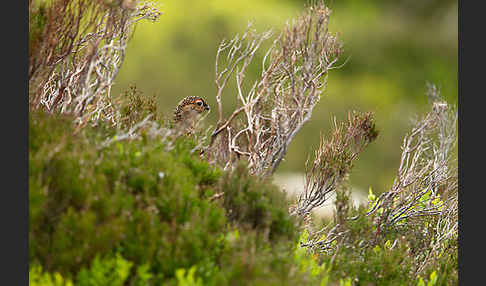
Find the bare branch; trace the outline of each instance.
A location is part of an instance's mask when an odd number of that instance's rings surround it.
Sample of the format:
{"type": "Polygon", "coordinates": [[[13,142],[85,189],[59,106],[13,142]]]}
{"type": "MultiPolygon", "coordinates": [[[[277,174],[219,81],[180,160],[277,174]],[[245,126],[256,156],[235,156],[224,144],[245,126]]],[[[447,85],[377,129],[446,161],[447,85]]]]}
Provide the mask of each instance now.
{"type": "Polygon", "coordinates": [[[404,138],[400,163],[393,185],[389,191],[381,194],[367,214],[372,215],[381,210],[376,221],[377,228],[375,238],[379,233],[381,229],[409,222],[414,218],[425,216],[438,216],[437,231],[437,244],[446,237],[450,238],[452,234],[457,234],[457,157],[453,152],[457,142],[457,112],[455,108],[440,100],[440,96],[435,86],[429,86],[428,94],[431,101],[431,111],[420,120],[404,138]]]}
{"type": "MultiPolygon", "coordinates": [[[[30,102],[33,108],[43,107],[50,111],[73,114],[79,129],[90,121],[93,125],[100,120],[108,121],[113,124],[117,124],[119,116],[110,95],[111,88],[124,60],[126,47],[136,23],[141,20],[157,21],[161,14],[153,3],[141,2],[136,7],[136,1],[123,1],[115,3],[105,3],[101,1],[73,0],[53,1],[46,9],[45,24],[42,29],[42,37],[33,42],[38,45],[31,49],[29,73],[29,87],[31,95],[30,102]]],[[[35,13],[33,4],[29,3],[30,14],[35,13]]]]}
{"type": "Polygon", "coordinates": [[[330,10],[321,3],[309,8],[298,19],[287,25],[263,56],[261,75],[245,93],[244,82],[246,70],[251,63],[263,41],[270,37],[270,31],[258,34],[253,30],[251,24],[241,37],[237,36],[230,41],[221,41],[216,54],[216,77],[218,112],[218,122],[212,134],[207,153],[207,159],[223,166],[233,166],[235,161],[244,158],[248,160],[251,173],[267,176],[274,172],[285,155],[290,143],[305,122],[310,119],[313,109],[319,100],[328,71],[337,61],[342,51],[342,47],[335,37],[328,33],[327,27],[330,10]],[[235,80],[238,106],[229,117],[223,119],[222,94],[232,76],[235,80]],[[225,63],[220,62],[225,57],[225,63]]]}

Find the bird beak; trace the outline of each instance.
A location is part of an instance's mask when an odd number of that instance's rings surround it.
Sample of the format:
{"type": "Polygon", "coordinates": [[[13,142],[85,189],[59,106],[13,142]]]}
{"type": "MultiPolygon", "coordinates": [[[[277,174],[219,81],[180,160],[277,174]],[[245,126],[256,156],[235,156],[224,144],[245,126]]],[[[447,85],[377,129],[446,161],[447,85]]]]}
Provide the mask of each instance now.
{"type": "Polygon", "coordinates": [[[206,105],[205,108],[206,110],[210,110],[210,109],[209,105],[206,105]]]}

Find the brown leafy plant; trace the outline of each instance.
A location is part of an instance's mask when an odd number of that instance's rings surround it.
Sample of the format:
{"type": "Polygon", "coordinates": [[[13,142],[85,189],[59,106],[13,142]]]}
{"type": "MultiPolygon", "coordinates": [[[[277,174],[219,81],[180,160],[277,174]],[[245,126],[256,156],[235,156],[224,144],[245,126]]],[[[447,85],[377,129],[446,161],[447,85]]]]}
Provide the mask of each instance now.
{"type": "Polygon", "coordinates": [[[297,204],[292,211],[301,216],[306,216],[310,214],[313,209],[322,205],[329,200],[331,196],[348,176],[358,155],[362,152],[367,145],[375,140],[378,135],[373,118],[373,113],[360,113],[355,111],[348,113],[348,117],[347,122],[338,124],[335,117],[333,121],[334,124],[333,129],[327,137],[321,136],[320,144],[315,153],[314,159],[312,161],[308,159],[306,165],[304,192],[299,196],[297,204]]]}
{"type": "Polygon", "coordinates": [[[116,1],[102,0],[93,1],[89,0],[58,0],[49,2],[29,0],[29,7],[30,40],[29,47],[29,100],[31,108],[38,108],[42,107],[50,111],[72,114],[76,118],[75,122],[82,126],[90,121],[107,120],[115,124],[119,118],[120,114],[114,106],[110,95],[111,87],[124,59],[126,47],[134,29],[135,24],[142,19],[156,21],[161,14],[153,3],[139,3],[133,0],[120,0],[116,1]]]}
{"type": "Polygon", "coordinates": [[[265,176],[271,175],[276,169],[286,153],[290,143],[302,126],[310,119],[313,109],[318,102],[325,86],[329,71],[334,68],[342,52],[342,44],[327,30],[331,11],[322,3],[311,5],[295,20],[287,24],[283,31],[274,41],[263,57],[261,74],[247,91],[244,86],[245,73],[262,43],[271,37],[270,31],[259,34],[250,25],[243,35],[238,35],[229,41],[222,41],[217,51],[216,60],[216,74],[218,121],[210,136],[210,141],[205,151],[206,158],[211,162],[217,163],[227,169],[234,168],[235,162],[243,158],[248,161],[250,173],[265,176]],[[229,81],[234,75],[236,84],[237,107],[228,118],[223,117],[222,95],[229,81]]]}

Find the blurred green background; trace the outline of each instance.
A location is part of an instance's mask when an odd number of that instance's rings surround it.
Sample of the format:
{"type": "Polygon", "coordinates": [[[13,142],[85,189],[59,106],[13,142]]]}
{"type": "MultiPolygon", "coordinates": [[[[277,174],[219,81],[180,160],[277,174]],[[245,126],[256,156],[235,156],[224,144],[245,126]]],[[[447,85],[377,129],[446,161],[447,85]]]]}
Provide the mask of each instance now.
{"type": "MultiPolygon", "coordinates": [[[[338,34],[344,45],[344,55],[341,62],[350,57],[342,68],[331,71],[326,89],[310,120],[292,142],[285,161],[280,165],[278,173],[283,174],[290,172],[303,173],[306,160],[319,143],[319,132],[329,132],[331,116],[336,116],[338,120],[344,120],[350,110],[374,111],[377,127],[381,131],[378,139],[365,150],[358,160],[350,177],[351,184],[356,190],[367,191],[371,186],[375,193],[381,193],[391,186],[399,163],[400,147],[404,135],[409,130],[412,118],[422,114],[427,109],[426,82],[434,83],[439,87],[443,96],[451,103],[457,104],[458,34],[458,18],[457,1],[443,0],[400,0],[396,1],[374,0],[337,0],[325,3],[332,9],[330,31],[338,34]]],[[[113,95],[120,94],[133,84],[146,95],[155,95],[162,116],[170,116],[178,101],[187,95],[203,96],[214,109],[205,120],[214,126],[217,117],[214,62],[217,46],[223,38],[228,39],[244,31],[249,20],[261,32],[271,29],[277,34],[287,21],[298,16],[309,2],[302,0],[240,0],[236,1],[212,0],[166,0],[157,2],[163,14],[157,24],[145,22],[138,24],[133,38],[129,44],[125,61],[113,88],[113,95]]],[[[236,104],[231,90],[227,90],[223,100],[227,112],[236,104]]],[[[260,65],[258,57],[254,63],[253,74],[249,78],[256,78],[260,65]]]]}

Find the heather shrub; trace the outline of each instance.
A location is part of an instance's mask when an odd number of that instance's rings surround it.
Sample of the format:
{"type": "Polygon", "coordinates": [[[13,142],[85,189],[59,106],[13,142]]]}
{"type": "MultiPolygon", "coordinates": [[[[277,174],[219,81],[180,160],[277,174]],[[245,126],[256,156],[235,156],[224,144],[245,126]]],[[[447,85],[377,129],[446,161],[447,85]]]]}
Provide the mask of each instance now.
{"type": "Polygon", "coordinates": [[[60,273],[56,272],[52,274],[48,272],[44,272],[41,266],[37,264],[31,267],[29,271],[29,285],[50,286],[66,286],[71,285],[94,286],[105,286],[103,285],[118,286],[124,285],[129,281],[131,281],[130,285],[138,286],[139,285],[148,285],[153,275],[148,270],[148,264],[141,265],[133,271],[133,263],[124,259],[121,255],[117,254],[114,256],[108,256],[102,259],[97,255],[89,268],[83,268],[78,273],[75,279],[64,278],[60,273]],[[135,276],[130,279],[130,275],[135,276]]]}
{"type": "MultiPolygon", "coordinates": [[[[458,177],[457,168],[457,155],[454,150],[457,139],[457,112],[455,107],[443,101],[434,86],[429,86],[428,94],[431,104],[429,112],[415,121],[410,131],[403,140],[401,162],[398,168],[397,176],[389,190],[379,195],[375,195],[370,187],[367,204],[356,207],[351,204],[346,176],[341,176],[342,180],[329,180],[324,176],[318,177],[321,188],[315,188],[316,184],[311,184],[317,191],[305,196],[302,202],[311,207],[325,203],[331,190],[335,195],[335,209],[332,221],[309,224],[310,235],[300,240],[301,244],[319,257],[319,262],[330,266],[330,281],[338,283],[338,279],[349,279],[358,285],[424,285],[425,281],[431,285],[449,285],[458,283],[457,252],[458,219],[457,198],[458,177]]],[[[338,150],[348,144],[342,144],[340,140],[329,140],[321,143],[316,155],[311,173],[334,174],[334,156],[324,156],[329,149],[338,150]]],[[[309,215],[297,208],[295,212],[304,218],[309,215]]],[[[331,154],[346,154],[343,152],[335,152],[331,154]]],[[[347,128],[346,134],[353,128],[347,128]]],[[[335,135],[330,138],[341,137],[335,135]]]]}
{"type": "Polygon", "coordinates": [[[155,96],[144,95],[141,91],[137,89],[136,85],[131,85],[120,97],[118,101],[119,105],[120,113],[119,128],[125,129],[131,127],[138,122],[140,122],[145,118],[150,115],[152,115],[152,120],[157,121],[158,112],[157,111],[157,106],[155,102],[155,96]]]}
{"type": "MultiPolygon", "coordinates": [[[[335,240],[331,242],[327,251],[317,251],[313,252],[318,258],[318,264],[327,265],[329,269],[329,282],[334,283],[350,278],[354,285],[418,285],[420,280],[430,280],[430,275],[435,272],[437,285],[457,285],[458,281],[457,264],[457,250],[454,250],[455,246],[436,257],[430,258],[430,262],[421,270],[422,274],[417,274],[418,265],[416,257],[419,251],[424,251],[429,245],[431,241],[420,229],[415,230],[408,227],[400,227],[389,229],[380,235],[380,239],[374,244],[376,229],[373,225],[373,220],[366,216],[366,208],[362,206],[358,208],[349,205],[349,212],[345,223],[338,226],[334,232],[339,234],[335,240]]],[[[324,227],[328,230],[336,226],[333,221],[319,227],[324,227]]],[[[422,223],[433,224],[434,218],[426,218],[422,223]]],[[[324,231],[319,240],[324,241],[327,235],[324,231]]],[[[301,238],[302,243],[309,243],[308,238],[301,238]]]]}
{"type": "Polygon", "coordinates": [[[126,0],[120,1],[58,0],[51,1],[29,0],[29,106],[33,109],[40,109],[72,115],[80,129],[89,123],[96,125],[101,120],[117,125],[121,113],[111,94],[111,88],[124,60],[127,44],[131,38],[136,25],[141,20],[156,22],[161,14],[154,2],[146,2],[126,0]]]}
{"type": "Polygon", "coordinates": [[[228,219],[244,229],[247,228],[265,232],[265,234],[270,240],[289,239],[294,240],[298,234],[296,226],[298,222],[294,217],[289,217],[288,210],[289,205],[285,194],[277,187],[269,182],[269,179],[252,176],[247,171],[246,164],[240,163],[234,171],[226,173],[220,182],[218,189],[225,192],[222,200],[222,204],[226,211],[228,219]]]}
{"type": "Polygon", "coordinates": [[[187,267],[205,257],[211,257],[218,244],[211,236],[224,228],[226,221],[223,210],[213,206],[204,198],[216,182],[219,173],[203,161],[188,163],[190,159],[189,148],[182,145],[171,152],[164,152],[163,142],[124,141],[113,144],[101,150],[84,136],[84,131],[74,136],[67,133],[55,132],[59,129],[69,130],[69,121],[39,113],[30,113],[30,163],[29,170],[30,192],[30,256],[33,261],[39,261],[47,271],[56,270],[63,274],[78,272],[80,267],[86,266],[98,255],[108,254],[117,251],[127,259],[136,263],[158,261],[152,264],[154,270],[169,275],[179,267],[187,267]],[[37,134],[46,132],[50,139],[41,142],[43,136],[37,134]]]}
{"type": "Polygon", "coordinates": [[[280,276],[293,267],[292,256],[288,256],[297,243],[298,223],[288,213],[288,204],[284,194],[268,181],[249,175],[247,167],[243,165],[232,171],[223,171],[200,159],[193,149],[196,145],[190,137],[177,137],[169,149],[166,142],[143,136],[136,140],[124,140],[102,145],[98,132],[104,132],[105,126],[87,127],[76,133],[70,117],[37,111],[29,113],[29,190],[30,214],[29,234],[31,270],[39,272],[35,265],[40,265],[46,274],[53,273],[81,285],[102,285],[85,281],[127,281],[132,284],[139,280],[136,270],[143,266],[145,273],[153,283],[173,283],[181,279],[188,279],[189,272],[182,273],[179,269],[196,269],[190,274],[207,284],[218,285],[218,281],[262,281],[268,277],[281,281],[287,276],[280,276]],[[112,269],[122,267],[129,275],[111,279],[112,269]],[[225,194],[216,200],[212,198],[221,191],[225,194]]]}

